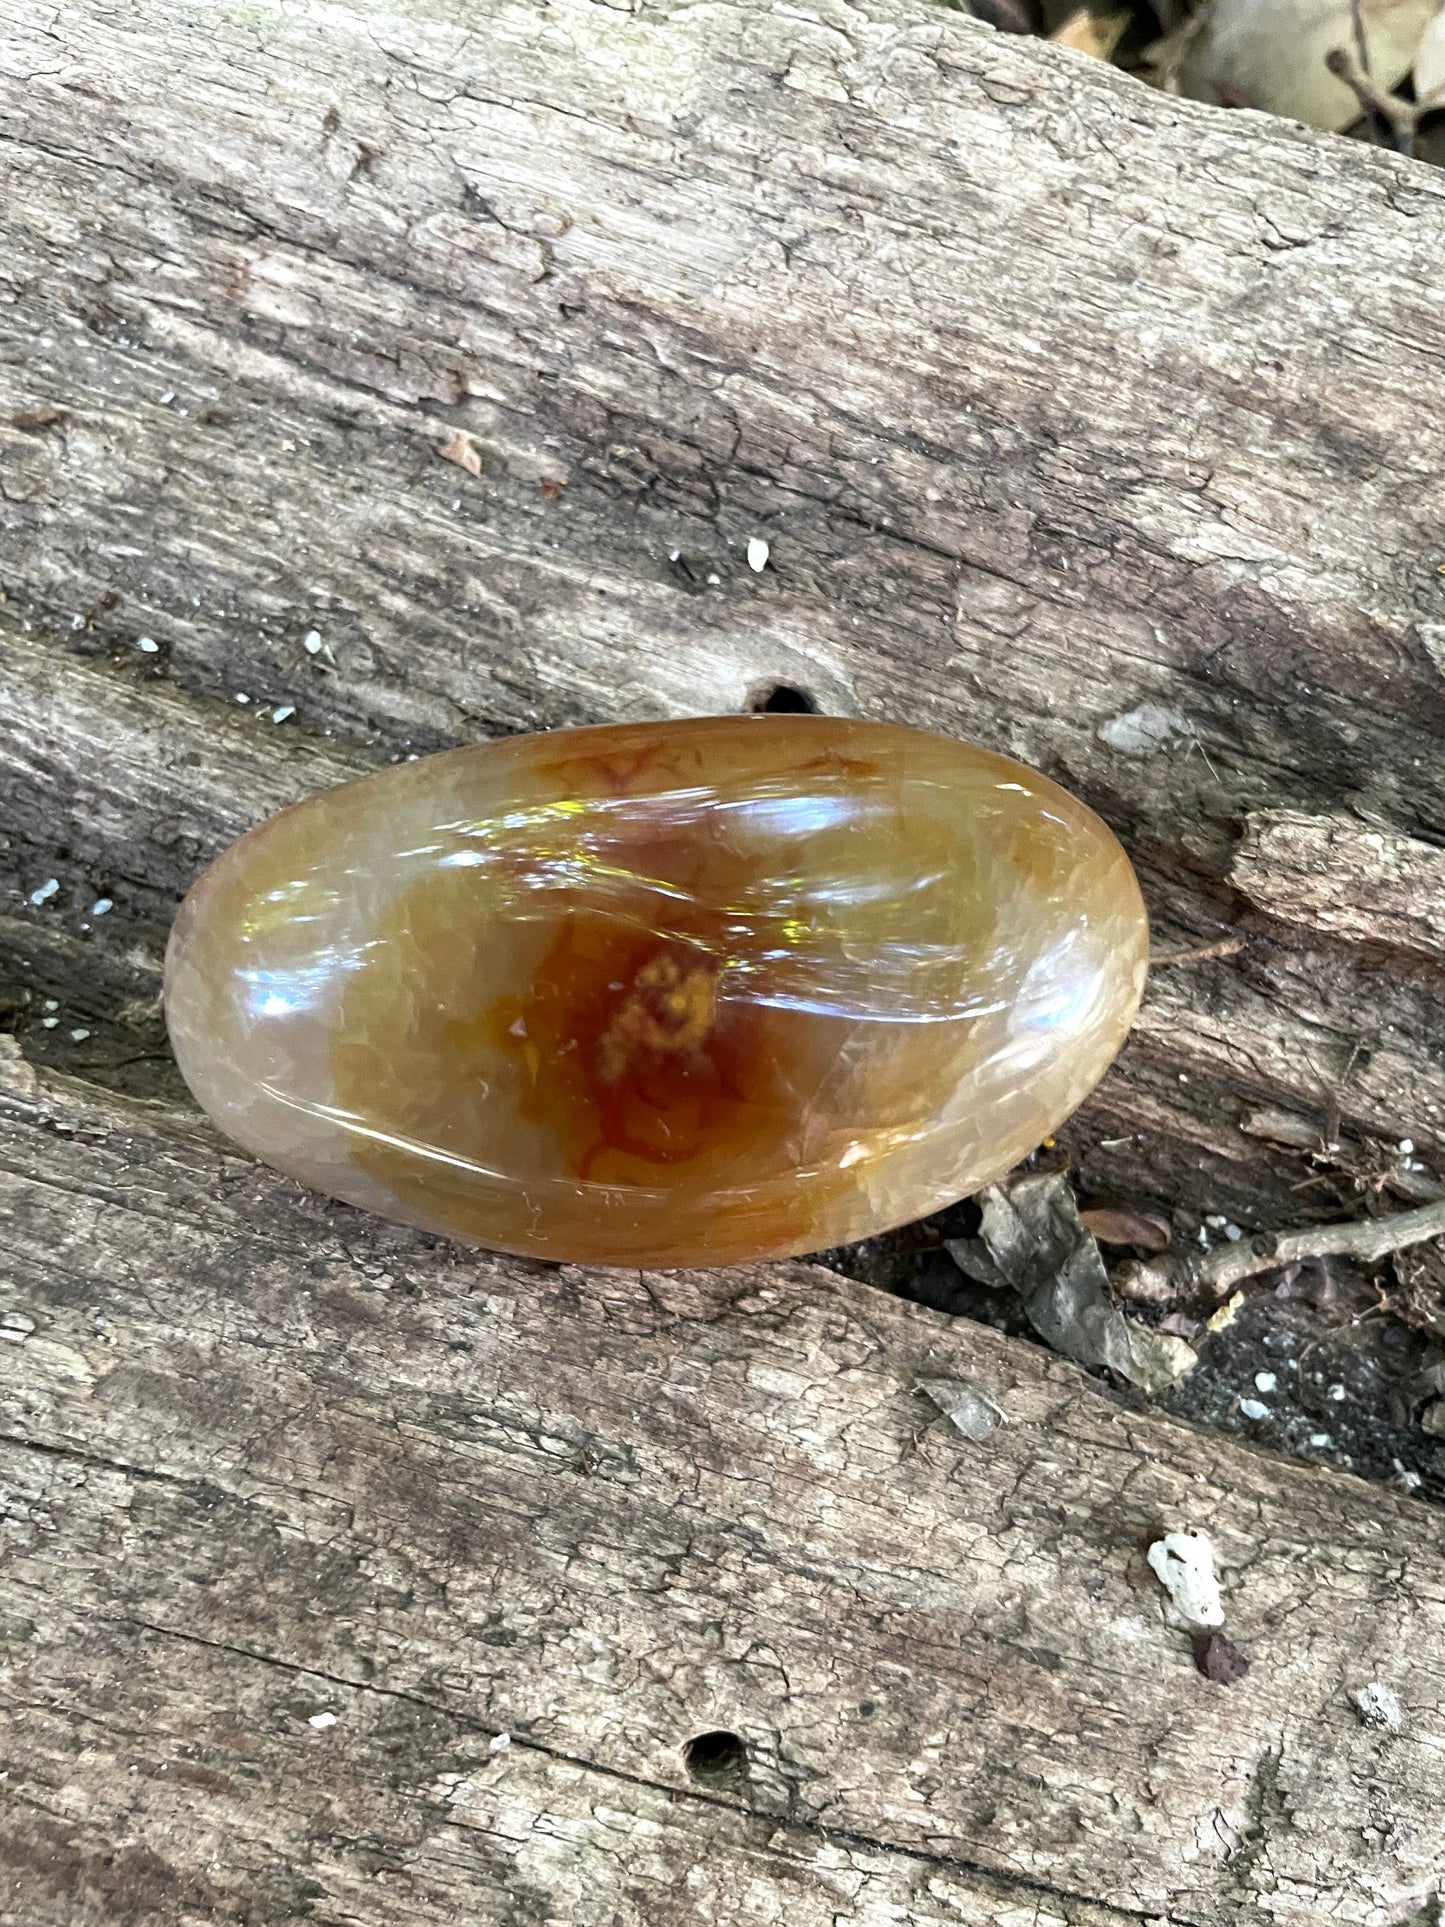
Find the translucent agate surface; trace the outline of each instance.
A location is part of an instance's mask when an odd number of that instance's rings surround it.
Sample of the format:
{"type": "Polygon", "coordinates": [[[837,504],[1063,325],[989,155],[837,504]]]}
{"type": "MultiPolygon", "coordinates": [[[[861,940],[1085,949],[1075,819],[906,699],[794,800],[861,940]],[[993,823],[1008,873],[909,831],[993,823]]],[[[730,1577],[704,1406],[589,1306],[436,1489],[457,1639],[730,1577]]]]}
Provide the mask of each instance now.
{"type": "Polygon", "coordinates": [[[180,911],[167,955],[166,1006],[172,1041],[189,1087],[220,1127],[262,1159],[335,1196],[437,1232],[551,1260],[662,1266],[720,1263],[827,1248],[918,1217],[1002,1174],[1064,1120],[1102,1075],[1126,1034],[1143,985],[1148,930],[1133,870],[1106,826],[1050,780],[981,748],[891,725],[802,716],[712,719],[562,731],[471,747],[397,767],[290,808],[241,838],[197,883],[180,911]]]}

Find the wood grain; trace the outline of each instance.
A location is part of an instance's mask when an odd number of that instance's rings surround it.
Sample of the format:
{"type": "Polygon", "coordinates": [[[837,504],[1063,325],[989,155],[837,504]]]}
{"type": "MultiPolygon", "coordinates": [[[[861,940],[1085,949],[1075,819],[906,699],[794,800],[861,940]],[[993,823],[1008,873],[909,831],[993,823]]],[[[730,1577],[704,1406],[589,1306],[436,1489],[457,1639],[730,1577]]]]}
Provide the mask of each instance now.
{"type": "MultiPolygon", "coordinates": [[[[399,1780],[382,1833],[446,1823],[440,1774],[459,1773],[463,1802],[505,1797],[506,1762],[485,1749],[504,1730],[530,1787],[552,1762],[580,1769],[558,1821],[583,1826],[607,1779],[696,1802],[684,1829],[705,1837],[722,1803],[796,1829],[764,1864],[773,1887],[835,1835],[888,1861],[883,1892],[907,1895],[923,1861],[947,1878],[991,1876],[1014,1906],[1082,1902],[1182,1923],[1400,1919],[1427,1889],[1444,1853],[1445,1543],[1434,1513],[1331,1472],[1284,1465],[1120,1404],[1044,1353],[802,1264],[687,1274],[584,1273],[459,1252],[318,1200],[215,1146],[204,1128],[43,1079],[29,1098],[9,1098],[0,1187],[11,1279],[3,1325],[8,1644],[17,1682],[6,1854],[22,1878],[27,1854],[103,1896],[95,1838],[158,1856],[157,1879],[203,1882],[212,1914],[259,1896],[284,1865],[339,1909],[383,1770],[399,1780]],[[1160,1531],[1195,1524],[1212,1533],[1226,1590],[1227,1630],[1252,1667],[1232,1689],[1204,1680],[1143,1556],[1160,1531]],[[697,1800],[681,1749],[710,1730],[735,1732],[749,1752],[748,1788],[697,1800]],[[959,1436],[916,1387],[922,1377],[964,1379],[1006,1415],[983,1446],[959,1436]],[[1400,1735],[1365,1728],[1349,1695],[1373,1678],[1392,1687],[1406,1711],[1400,1735]],[[222,1847],[234,1809],[254,1832],[275,1787],[290,1831],[267,1851],[222,1847]],[[124,1783],[180,1771],[189,1818],[124,1783]],[[345,1847],[335,1885],[321,1812],[334,1806],[345,1847]]],[[[433,1869],[401,1855],[417,1882],[359,1917],[426,1919],[433,1869]]],[[[552,1918],[601,1919],[555,1868],[552,1918]]],[[[488,1878],[479,1868],[469,1904],[489,1920],[488,1878]]]]}
{"type": "Polygon", "coordinates": [[[741,709],[781,681],[830,710],[922,723],[1024,756],[1100,808],[1136,857],[1165,950],[1245,937],[1239,953],[1159,972],[1126,1055],[1065,1137],[1091,1188],[1273,1229],[1310,1212],[1301,1151],[1242,1129],[1259,1112],[1334,1118],[1357,1159],[1409,1136],[1429,1176],[1445,1151],[1445,987],[1428,895],[1445,829],[1440,175],[1377,150],[1153,95],[1106,67],[921,4],[340,0],[334,6],[11,0],[0,55],[0,963],[6,1041],[4,1392],[8,1766],[3,1921],[802,1922],[1404,1922],[1441,1867],[1441,1542],[1433,1513],[1341,1478],[1275,1463],[1118,1404],[1055,1360],[803,1265],[708,1277],[581,1276],[455,1252],[303,1196],[220,1147],[183,1103],[154,1006],[167,921],[199,866],[280,803],[396,757],[521,727],[741,709]],[[1217,1537],[1247,1679],[1227,1689],[1201,1679],[1141,1557],[1159,1527],[1197,1522],[1217,1537]],[[1011,1419],[981,1448],[930,1422],[914,1378],[972,1377],[1011,1419]],[[680,1748],[712,1726],[738,1732],[752,1764],[742,1793],[696,1786],[680,1748]],[[1408,1713],[1400,1735],[1365,1730],[1348,1697],[1370,1675],[1394,1685],[1408,1713]]]}

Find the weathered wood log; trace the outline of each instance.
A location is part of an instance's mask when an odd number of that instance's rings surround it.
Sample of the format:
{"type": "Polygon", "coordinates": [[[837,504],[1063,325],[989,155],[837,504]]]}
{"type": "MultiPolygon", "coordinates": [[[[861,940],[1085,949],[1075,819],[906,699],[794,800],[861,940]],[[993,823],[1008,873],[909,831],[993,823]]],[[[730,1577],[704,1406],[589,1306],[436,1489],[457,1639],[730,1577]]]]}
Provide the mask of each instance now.
{"type": "Polygon", "coordinates": [[[1285,1465],[1119,1404],[1047,1354],[803,1264],[685,1274],[586,1273],[459,1252],[300,1193],[215,1144],[206,1126],[11,1068],[1,1194],[15,1301],[3,1331],[8,1644],[16,1678],[3,1837],[22,1920],[208,1918],[312,1896],[322,1916],[402,1922],[459,1917],[511,1921],[494,1890],[511,1877],[548,1895],[536,1919],[668,1922],[887,1918],[1070,1921],[1401,1920],[1436,1876],[1443,1846],[1445,1531],[1432,1511],[1325,1470],[1285,1465]],[[1143,1555],[1161,1530],[1207,1525],[1224,1573],[1228,1633],[1252,1666],[1232,1689],[1202,1679],[1143,1555]],[[963,1379],[1005,1416],[982,1445],[941,1421],[917,1380],[963,1379]],[[691,1784],[683,1749],[712,1730],[736,1734],[748,1753],[745,1786],[691,1784]],[[1376,1679],[1399,1696],[1400,1734],[1363,1725],[1350,1695],[1376,1679]],[[518,1831],[576,1833],[578,1857],[508,1846],[518,1831]],[[648,1847],[663,1788],[693,1803],[648,1847]]]}
{"type": "Polygon", "coordinates": [[[1331,1121],[1365,1159],[1408,1136],[1433,1171],[1445,1098],[1438,884],[1445,805],[1438,279],[1445,200],[1439,175],[1375,150],[1155,96],[1106,68],[918,4],[698,7],[354,0],[329,8],[12,3],[0,55],[0,703],[6,1049],[4,1395],[8,1749],[0,1920],[731,1921],[1402,1921],[1432,1890],[1442,1859],[1441,1533],[1432,1513],[1332,1475],[1283,1466],[1121,1406],[1055,1360],[809,1267],[651,1279],[559,1272],[452,1251],[301,1194],[224,1150],[182,1103],[154,1010],[165,924],[197,867],[268,809],[386,759],[509,728],[746,707],[781,682],[830,710],[926,723],[1024,756],[1099,807],[1137,858],[1164,949],[1245,938],[1240,951],[1159,971],[1130,1049],[1068,1134],[1087,1183],[1270,1230],[1310,1213],[1301,1153],[1241,1128],[1262,1108],[1331,1121]],[[1203,1680],[1141,1556],[1153,1533],[1192,1522],[1215,1535],[1246,1681],[1203,1680]],[[932,1423],[916,1377],[971,1378],[1010,1419],[980,1446],[932,1423]],[[699,1783],[681,1749],[713,1727],[746,1744],[745,1783],[699,1783]],[[1348,1695],[1378,1677],[1402,1699],[1404,1730],[1366,1728],[1348,1695]]]}

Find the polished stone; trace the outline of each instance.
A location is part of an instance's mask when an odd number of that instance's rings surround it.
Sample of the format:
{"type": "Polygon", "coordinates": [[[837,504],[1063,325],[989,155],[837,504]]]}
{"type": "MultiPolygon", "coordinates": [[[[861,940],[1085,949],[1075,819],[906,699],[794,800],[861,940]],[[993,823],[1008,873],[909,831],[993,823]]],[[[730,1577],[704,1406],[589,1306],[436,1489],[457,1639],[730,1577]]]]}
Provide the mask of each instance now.
{"type": "Polygon", "coordinates": [[[713,1264],[822,1249],[916,1218],[996,1178],[1038,1145],[1090,1092],[1125,1039],[1145,978],[1148,927],[1129,860],[1100,819],[1047,778],[985,750],[911,729],[804,715],[611,726],[518,737],[405,764],[294,806],[245,835],[200,878],[179,913],[168,951],[165,1006],[177,1059],[195,1096],[223,1129],[262,1159],[333,1195],[440,1233],[544,1258],[618,1264],[713,1264]]]}

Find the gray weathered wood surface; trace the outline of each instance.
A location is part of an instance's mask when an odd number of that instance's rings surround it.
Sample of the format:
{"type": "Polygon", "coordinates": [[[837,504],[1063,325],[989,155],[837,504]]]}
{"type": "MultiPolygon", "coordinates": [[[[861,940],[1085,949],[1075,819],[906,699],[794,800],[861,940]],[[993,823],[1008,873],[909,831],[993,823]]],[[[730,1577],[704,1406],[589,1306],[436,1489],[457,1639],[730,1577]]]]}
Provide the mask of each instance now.
{"type": "Polygon", "coordinates": [[[1308,1213],[1304,1161],[1240,1128],[1261,1107],[1342,1119],[1361,1160],[1406,1135],[1433,1161],[1445,1098],[1438,892],[1445,817],[1445,490],[1439,432],[1445,184],[1426,169],[1273,122],[1156,98],[1109,70],[921,5],[547,5],[348,0],[334,6],[10,1],[0,48],[0,954],[10,1021],[3,1075],[5,1810],[0,1921],[710,1922],[1403,1922],[1445,1869],[1441,1528],[1425,1508],[1128,1411],[1058,1361],[803,1265],[710,1276],[579,1275],[454,1251],[305,1196],[225,1150],[187,1108],[166,1065],[154,1005],[166,920],[201,863],[277,804],[389,758],[506,728],[739,707],[780,679],[832,710],[925,722],[1024,755],[1099,806],[1139,861],[1163,948],[1245,935],[1240,955],[1159,972],[1125,1058],[1069,1132],[1088,1179],[1268,1228],[1308,1213]],[[1201,1679],[1141,1557],[1159,1527],[1196,1522],[1217,1536],[1248,1679],[1227,1690],[1201,1679]],[[987,1389],[1011,1421],[981,1447],[930,1421],[914,1378],[953,1374],[987,1389]],[[743,1737],[749,1786],[698,1787],[680,1749],[712,1727],[743,1737]],[[1405,1704],[1401,1734],[1365,1729],[1348,1693],[1375,1676],[1405,1704]]]}

